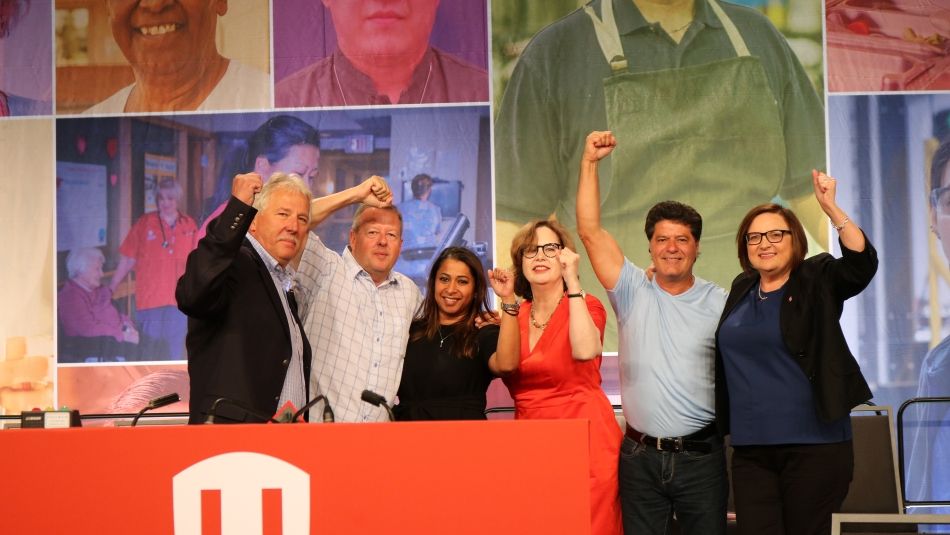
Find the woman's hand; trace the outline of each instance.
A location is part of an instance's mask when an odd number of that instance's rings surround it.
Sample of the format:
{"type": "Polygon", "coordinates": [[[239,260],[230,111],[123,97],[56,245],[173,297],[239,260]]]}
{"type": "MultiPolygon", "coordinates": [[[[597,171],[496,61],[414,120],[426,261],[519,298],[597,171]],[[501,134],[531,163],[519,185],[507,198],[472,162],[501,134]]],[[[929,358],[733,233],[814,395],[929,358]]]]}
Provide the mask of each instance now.
{"type": "Polygon", "coordinates": [[[827,175],[822,171],[813,170],[813,183],[816,199],[822,209],[838,232],[842,245],[851,251],[862,252],[866,246],[866,241],[863,233],[860,229],[836,203],[836,179],[827,175]]]}
{"type": "Polygon", "coordinates": [[[836,179],[827,175],[823,171],[813,170],[813,186],[816,198],[823,211],[830,217],[833,216],[832,212],[836,206],[836,179]]]}
{"type": "Polygon", "coordinates": [[[497,296],[503,300],[514,298],[514,277],[510,270],[500,268],[496,268],[488,271],[488,278],[493,290],[497,296]]]}
{"type": "Polygon", "coordinates": [[[558,258],[561,265],[562,277],[567,287],[569,293],[575,293],[580,290],[579,277],[578,273],[580,256],[569,248],[565,247],[560,250],[558,258]]]}

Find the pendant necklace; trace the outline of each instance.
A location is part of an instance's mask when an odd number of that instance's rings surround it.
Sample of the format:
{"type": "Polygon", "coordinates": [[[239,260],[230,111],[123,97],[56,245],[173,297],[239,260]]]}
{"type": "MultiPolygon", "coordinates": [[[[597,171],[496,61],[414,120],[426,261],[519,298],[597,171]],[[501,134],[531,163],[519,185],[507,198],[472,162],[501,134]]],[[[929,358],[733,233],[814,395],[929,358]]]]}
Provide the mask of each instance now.
{"type": "Polygon", "coordinates": [[[443,336],[441,330],[441,325],[439,325],[438,329],[438,333],[440,338],[439,345],[440,348],[443,348],[443,345],[446,339],[448,339],[453,333],[450,331],[447,335],[443,336]]]}
{"type": "Polygon", "coordinates": [[[529,317],[532,325],[542,331],[547,327],[554,313],[559,305],[563,299],[563,294],[555,306],[547,320],[542,324],[537,321],[535,315],[535,308],[532,304],[529,317]]]}

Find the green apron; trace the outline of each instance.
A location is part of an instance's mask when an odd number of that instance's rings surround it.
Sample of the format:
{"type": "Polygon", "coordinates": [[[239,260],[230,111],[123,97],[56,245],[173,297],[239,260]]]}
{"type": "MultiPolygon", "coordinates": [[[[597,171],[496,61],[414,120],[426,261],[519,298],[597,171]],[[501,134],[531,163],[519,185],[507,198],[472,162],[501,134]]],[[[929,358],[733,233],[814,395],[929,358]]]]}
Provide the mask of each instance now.
{"type": "MultiPolygon", "coordinates": [[[[628,72],[610,0],[602,0],[602,19],[588,6],[584,9],[591,19],[603,53],[614,73],[603,81],[608,127],[618,139],[618,147],[612,154],[612,172],[601,178],[601,223],[615,237],[627,258],[642,268],[650,264],[649,243],[643,230],[646,213],[657,202],[674,199],[696,208],[703,217],[700,257],[693,269],[696,275],[726,288],[740,270],[734,238],[741,219],[752,205],[768,202],[777,195],[786,173],[786,153],[780,110],[760,61],[752,56],[732,21],[715,0],[706,0],[723,25],[738,57],[695,66],[640,73],[628,72]]],[[[604,349],[616,350],[616,323],[611,317],[604,349]]],[[[596,279],[585,258],[583,279],[588,289],[596,279]]]]}

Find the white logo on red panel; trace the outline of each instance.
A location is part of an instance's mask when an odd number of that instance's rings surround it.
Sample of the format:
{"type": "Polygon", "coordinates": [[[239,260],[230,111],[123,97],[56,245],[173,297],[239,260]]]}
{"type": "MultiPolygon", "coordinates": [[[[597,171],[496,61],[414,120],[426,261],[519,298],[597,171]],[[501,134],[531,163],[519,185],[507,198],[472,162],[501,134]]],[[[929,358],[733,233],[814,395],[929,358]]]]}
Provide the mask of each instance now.
{"type": "Polygon", "coordinates": [[[263,528],[263,514],[262,497],[264,489],[280,489],[282,498],[281,521],[283,535],[305,535],[309,533],[310,523],[310,477],[308,473],[283,460],[259,453],[245,452],[232,452],[211,457],[186,468],[173,477],[173,499],[174,531],[176,535],[202,535],[202,518],[201,491],[206,490],[219,490],[221,499],[221,535],[260,534],[263,528]]]}

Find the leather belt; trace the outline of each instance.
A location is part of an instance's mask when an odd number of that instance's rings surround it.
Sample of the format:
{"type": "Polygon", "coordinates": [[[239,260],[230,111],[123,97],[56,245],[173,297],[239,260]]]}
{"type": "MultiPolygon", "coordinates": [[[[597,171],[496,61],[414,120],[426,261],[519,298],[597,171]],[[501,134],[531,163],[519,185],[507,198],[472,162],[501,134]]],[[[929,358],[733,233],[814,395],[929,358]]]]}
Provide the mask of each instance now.
{"type": "Polygon", "coordinates": [[[699,431],[686,436],[676,437],[662,437],[664,438],[653,437],[640,432],[628,425],[626,427],[625,436],[637,442],[653,447],[659,451],[671,452],[676,453],[687,451],[691,451],[705,453],[709,453],[712,449],[712,445],[705,440],[716,433],[715,423],[711,423],[699,431]]]}

